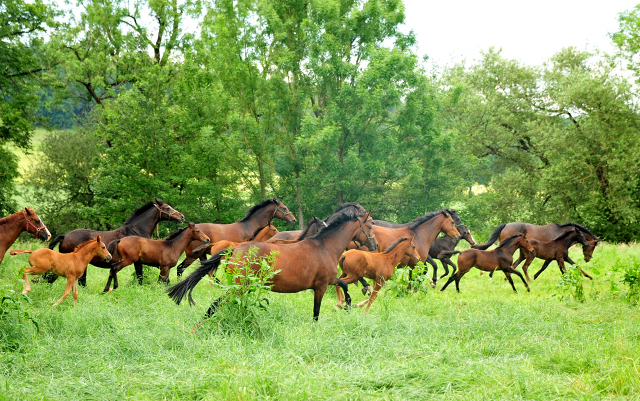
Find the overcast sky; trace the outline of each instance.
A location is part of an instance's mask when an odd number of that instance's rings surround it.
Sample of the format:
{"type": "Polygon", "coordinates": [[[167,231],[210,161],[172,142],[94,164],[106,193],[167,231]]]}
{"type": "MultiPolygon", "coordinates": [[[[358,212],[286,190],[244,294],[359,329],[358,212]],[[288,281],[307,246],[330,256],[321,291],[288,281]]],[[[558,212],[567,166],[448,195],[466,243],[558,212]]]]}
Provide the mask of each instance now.
{"type": "Polygon", "coordinates": [[[561,48],[571,46],[581,49],[597,48],[608,52],[612,51],[611,42],[607,34],[618,29],[617,14],[635,6],[640,0],[547,0],[529,1],[507,0],[469,0],[447,1],[404,0],[406,11],[406,26],[417,34],[420,55],[428,55],[431,61],[441,66],[465,59],[471,61],[478,58],[479,51],[494,46],[502,49],[505,57],[517,59],[527,64],[541,64],[561,48]]]}

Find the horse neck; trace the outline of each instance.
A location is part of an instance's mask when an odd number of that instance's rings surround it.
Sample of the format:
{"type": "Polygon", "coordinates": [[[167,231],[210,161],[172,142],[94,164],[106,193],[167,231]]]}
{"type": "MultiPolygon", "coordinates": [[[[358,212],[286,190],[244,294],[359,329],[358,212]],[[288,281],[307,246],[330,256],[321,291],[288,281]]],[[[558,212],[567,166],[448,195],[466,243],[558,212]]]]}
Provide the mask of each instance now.
{"type": "Polygon", "coordinates": [[[567,249],[577,243],[579,243],[584,246],[585,244],[580,241],[579,238],[580,233],[575,233],[573,234],[568,236],[561,241],[561,242],[567,249]]]}
{"type": "Polygon", "coordinates": [[[93,258],[96,254],[96,252],[98,248],[98,243],[97,241],[93,241],[94,243],[83,247],[74,252],[82,263],[86,263],[88,264],[93,258]]]}
{"type": "Polygon", "coordinates": [[[354,220],[344,224],[339,228],[332,231],[334,235],[328,236],[324,236],[316,239],[320,244],[322,249],[335,254],[337,260],[348,246],[356,232],[356,230],[360,228],[359,220],[354,220]]]}
{"type": "Polygon", "coordinates": [[[435,239],[441,230],[446,218],[444,215],[441,214],[421,224],[416,228],[410,230],[415,233],[415,237],[420,237],[419,242],[423,243],[427,243],[431,244],[435,239]]]}
{"type": "Polygon", "coordinates": [[[406,248],[410,245],[410,241],[406,240],[399,244],[397,245],[395,249],[392,250],[389,254],[385,255],[392,264],[394,268],[401,260],[405,254],[406,248]]]}
{"type": "Polygon", "coordinates": [[[522,245],[520,244],[521,240],[516,241],[514,240],[506,246],[502,248],[498,248],[501,250],[505,253],[506,253],[510,256],[512,256],[516,250],[518,248],[522,245]]]}
{"type": "Polygon", "coordinates": [[[269,226],[267,226],[256,235],[252,241],[253,242],[263,242],[269,239],[269,233],[271,229],[271,227],[269,226]]]}
{"type": "Polygon", "coordinates": [[[22,221],[25,220],[19,218],[22,213],[23,212],[19,212],[12,215],[5,217],[0,225],[0,232],[4,233],[6,245],[7,249],[11,246],[22,232],[26,230],[26,221],[22,221]]]}
{"type": "Polygon", "coordinates": [[[151,238],[153,232],[160,220],[160,211],[156,207],[152,207],[140,215],[135,218],[128,226],[135,226],[141,234],[146,234],[147,238],[151,238]]]}
{"type": "Polygon", "coordinates": [[[165,241],[170,248],[175,251],[179,251],[181,255],[187,247],[191,242],[197,239],[192,238],[193,228],[187,228],[178,235],[178,236],[170,240],[165,241]]]}
{"type": "Polygon", "coordinates": [[[276,209],[276,203],[271,203],[266,206],[256,211],[245,221],[240,223],[247,232],[254,233],[258,228],[263,227],[269,224],[274,216],[274,212],[276,209]]]}

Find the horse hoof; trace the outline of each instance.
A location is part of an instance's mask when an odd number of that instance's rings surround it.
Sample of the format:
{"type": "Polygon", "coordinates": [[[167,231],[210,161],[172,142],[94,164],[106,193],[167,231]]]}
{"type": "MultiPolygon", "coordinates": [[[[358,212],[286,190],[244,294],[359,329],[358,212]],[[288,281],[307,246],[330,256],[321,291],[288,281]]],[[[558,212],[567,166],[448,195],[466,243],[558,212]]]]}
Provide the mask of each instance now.
{"type": "Polygon", "coordinates": [[[336,311],[337,311],[341,309],[341,307],[337,305],[331,310],[336,311]]]}
{"type": "Polygon", "coordinates": [[[112,291],[111,287],[108,291],[110,294],[112,291]]]}

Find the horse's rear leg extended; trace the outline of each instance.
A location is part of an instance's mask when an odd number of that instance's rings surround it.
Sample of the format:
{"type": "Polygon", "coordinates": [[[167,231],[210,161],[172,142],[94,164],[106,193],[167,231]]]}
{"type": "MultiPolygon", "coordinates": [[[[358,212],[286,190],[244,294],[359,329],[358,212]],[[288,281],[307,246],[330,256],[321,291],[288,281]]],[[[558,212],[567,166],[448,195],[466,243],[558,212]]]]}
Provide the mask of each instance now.
{"type": "Polygon", "coordinates": [[[566,261],[572,265],[576,265],[580,270],[583,275],[584,276],[592,280],[593,280],[593,277],[591,276],[578,266],[577,265],[573,260],[572,261],[568,255],[567,255],[565,259],[566,261]]]}

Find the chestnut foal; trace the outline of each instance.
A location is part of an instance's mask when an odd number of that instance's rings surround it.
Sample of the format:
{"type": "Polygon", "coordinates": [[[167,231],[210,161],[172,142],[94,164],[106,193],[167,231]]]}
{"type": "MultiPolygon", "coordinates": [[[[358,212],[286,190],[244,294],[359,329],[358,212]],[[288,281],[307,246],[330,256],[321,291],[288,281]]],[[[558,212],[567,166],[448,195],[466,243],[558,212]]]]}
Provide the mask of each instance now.
{"type": "MultiPolygon", "coordinates": [[[[339,265],[342,271],[340,279],[349,284],[356,282],[365,277],[374,280],[373,290],[369,298],[356,306],[361,307],[366,306],[364,313],[367,313],[372,303],[377,297],[380,290],[388,279],[393,275],[396,267],[403,259],[416,264],[420,257],[413,242],[414,236],[410,237],[402,237],[392,245],[383,253],[375,253],[356,250],[350,250],[343,254],[339,261],[339,265]]],[[[336,286],[337,304],[334,310],[342,308],[344,304],[344,296],[340,287],[336,286]]]]}
{"type": "Polygon", "coordinates": [[[40,274],[51,271],[57,275],[62,276],[67,278],[67,283],[63,295],[53,306],[59,305],[69,294],[73,288],[74,306],[77,305],[78,293],[78,278],[82,276],[91,260],[96,257],[106,262],[110,261],[111,255],[107,250],[105,245],[101,240],[101,235],[96,238],[79,245],[72,253],[61,253],[45,248],[36,250],[32,252],[29,258],[29,263],[31,267],[24,268],[24,272],[23,276],[24,282],[22,294],[27,294],[32,290],[28,278],[28,274],[40,274]]]}
{"type": "Polygon", "coordinates": [[[483,271],[492,271],[496,269],[500,269],[504,272],[514,291],[517,292],[510,274],[513,273],[520,277],[528,291],[530,291],[529,287],[522,274],[511,267],[513,260],[513,254],[519,248],[523,249],[533,254],[534,250],[523,233],[519,233],[502,241],[498,248],[488,251],[470,248],[461,252],[457,251],[450,252],[446,251],[440,254],[451,255],[456,253],[460,253],[457,263],[458,265],[458,271],[454,274],[452,274],[440,291],[444,291],[450,283],[455,280],[458,293],[459,291],[459,282],[462,276],[468,272],[472,267],[476,267],[483,271]]]}
{"type": "Polygon", "coordinates": [[[209,242],[209,238],[190,221],[187,227],[178,229],[163,240],[155,240],[134,236],[129,236],[109,243],[109,249],[117,261],[112,263],[109,278],[104,292],[110,291],[111,281],[114,280],[114,290],[118,287],[117,274],[121,269],[129,265],[134,264],[138,280],[142,280],[142,264],[160,268],[159,282],[169,282],[169,270],[176,265],[180,257],[187,247],[194,241],[209,242]]]}

